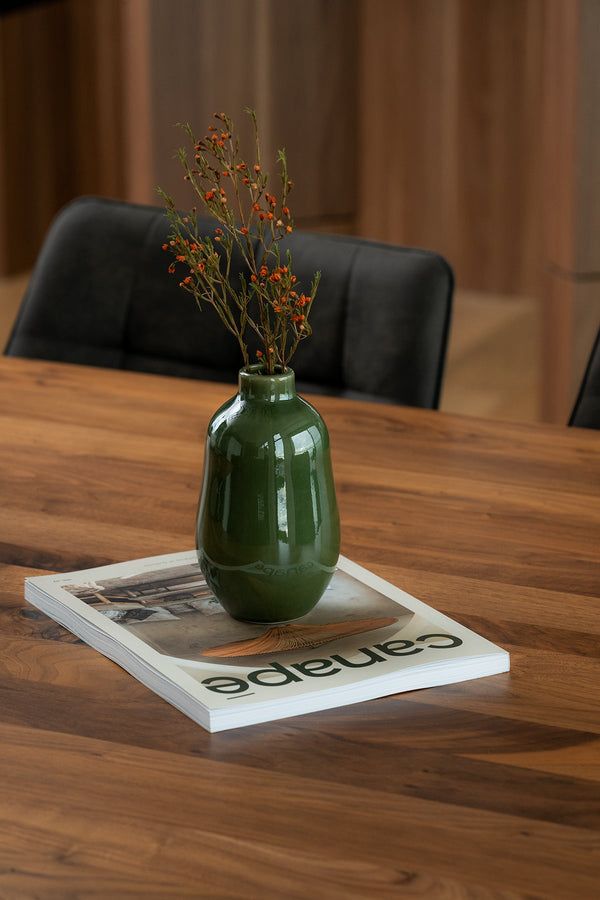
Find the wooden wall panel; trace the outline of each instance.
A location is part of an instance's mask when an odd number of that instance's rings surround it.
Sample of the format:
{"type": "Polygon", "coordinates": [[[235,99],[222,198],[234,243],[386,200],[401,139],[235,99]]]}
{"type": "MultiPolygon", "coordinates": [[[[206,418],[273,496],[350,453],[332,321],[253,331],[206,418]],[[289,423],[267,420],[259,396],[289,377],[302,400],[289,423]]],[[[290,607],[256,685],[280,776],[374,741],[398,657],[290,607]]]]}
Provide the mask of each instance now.
{"type": "Polygon", "coordinates": [[[69,125],[72,87],[65,44],[69,31],[68,3],[64,1],[11,13],[0,17],[0,176],[2,196],[0,211],[0,273],[17,272],[30,266],[54,212],[70,197],[69,184],[73,159],[69,125]]]}
{"type": "Polygon", "coordinates": [[[452,178],[454,141],[450,139],[454,129],[457,71],[451,46],[456,37],[456,10],[447,3],[418,3],[390,0],[362,1],[359,33],[361,41],[361,77],[359,99],[360,147],[359,186],[359,229],[364,235],[392,242],[441,247],[450,233],[450,223],[456,203],[452,178]]]}
{"type": "Polygon", "coordinates": [[[298,3],[293,0],[270,0],[268,18],[270,57],[268,80],[270,84],[268,126],[271,153],[282,144],[286,146],[291,170],[296,184],[293,196],[294,210],[298,220],[312,227],[321,219],[329,226],[354,219],[356,211],[358,86],[359,76],[357,21],[357,4],[352,0],[311,0],[298,3]]]}
{"type": "Polygon", "coordinates": [[[111,197],[123,197],[125,186],[123,159],[124,129],[121,0],[68,0],[69,13],[67,50],[70,60],[71,102],[69,120],[69,134],[72,150],[71,186],[74,195],[94,193],[111,197]]]}
{"type": "Polygon", "coordinates": [[[166,186],[183,205],[190,201],[172,153],[183,139],[174,123],[188,120],[203,130],[215,110],[228,110],[244,128],[243,108],[248,105],[258,109],[267,156],[273,157],[278,146],[286,146],[296,186],[293,209],[299,223],[348,229],[354,221],[356,202],[356,0],[218,0],[74,0],[58,0],[11,13],[0,20],[0,120],[3,135],[0,164],[0,274],[31,267],[53,214],[66,202],[79,194],[92,193],[140,202],[157,202],[156,185],[166,186]]]}
{"type": "Polygon", "coordinates": [[[224,0],[216,4],[208,0],[180,0],[177,6],[177,15],[173,15],[173,6],[160,0],[150,0],[151,35],[150,42],[152,111],[150,135],[153,149],[152,195],[156,203],[155,185],[159,183],[183,206],[190,204],[190,188],[183,183],[179,164],[174,158],[175,149],[188,141],[176,126],[178,122],[189,122],[198,131],[203,133],[215,111],[225,111],[233,117],[245,140],[250,138],[251,126],[240,113],[246,105],[254,105],[262,121],[268,128],[267,88],[262,89],[260,72],[267,64],[262,33],[264,26],[264,4],[251,0],[240,5],[236,0],[224,0]]]}
{"type": "Polygon", "coordinates": [[[33,264],[53,215],[70,199],[86,192],[121,197],[124,189],[122,158],[123,136],[121,102],[120,0],[56,0],[12,12],[0,17],[0,122],[2,150],[0,154],[0,274],[23,271],[33,264]]]}
{"type": "Polygon", "coordinates": [[[426,246],[443,252],[453,264],[462,287],[508,293],[533,291],[539,283],[538,188],[543,0],[361,0],[361,148],[359,221],[361,233],[391,241],[426,246]]]}
{"type": "Polygon", "coordinates": [[[121,0],[121,19],[119,25],[121,36],[120,45],[121,55],[123,111],[123,161],[124,197],[131,202],[146,203],[154,201],[154,145],[152,131],[152,81],[151,58],[151,15],[150,0],[121,0]]]}
{"type": "Polygon", "coordinates": [[[198,131],[205,129],[214,111],[226,110],[248,140],[252,132],[242,111],[247,105],[256,108],[259,117],[266,161],[274,160],[278,146],[286,146],[294,182],[293,207],[297,220],[312,223],[353,217],[355,212],[356,108],[357,73],[356,0],[245,0],[244,4],[236,0],[179,0],[175,15],[173,5],[160,0],[150,0],[151,35],[152,107],[151,139],[154,150],[154,176],[182,205],[189,204],[189,192],[181,182],[178,164],[172,161],[174,149],[183,142],[173,123],[189,120],[198,131]]]}
{"type": "Polygon", "coordinates": [[[240,110],[246,104],[257,107],[270,154],[280,143],[287,146],[296,180],[295,211],[300,222],[316,227],[320,222],[347,229],[358,219],[357,231],[368,236],[437,248],[452,260],[462,286],[505,292],[531,290],[536,283],[539,255],[537,191],[542,0],[306,0],[301,5],[293,0],[179,0],[176,6],[164,0],[61,0],[4,17],[0,33],[4,79],[18,85],[2,103],[3,121],[11,136],[3,161],[2,190],[10,192],[2,209],[16,206],[10,191],[41,163],[22,150],[29,121],[52,159],[23,197],[35,224],[32,242],[24,242],[22,226],[0,241],[7,269],[30,264],[52,212],[71,196],[88,191],[153,203],[158,182],[184,203],[188,199],[172,156],[180,138],[173,124],[188,118],[201,128],[215,109],[240,110]]]}
{"type": "Polygon", "coordinates": [[[543,168],[543,252],[544,276],[542,289],[543,313],[543,382],[542,400],[543,416],[547,421],[564,422],[569,416],[600,321],[600,57],[600,4],[595,0],[547,0],[544,39],[544,113],[541,140],[543,168]]]}
{"type": "Polygon", "coordinates": [[[579,117],[577,135],[579,149],[577,195],[578,207],[576,271],[593,275],[600,283],[600,3],[596,0],[581,0],[580,49],[581,72],[578,105],[579,117]]]}

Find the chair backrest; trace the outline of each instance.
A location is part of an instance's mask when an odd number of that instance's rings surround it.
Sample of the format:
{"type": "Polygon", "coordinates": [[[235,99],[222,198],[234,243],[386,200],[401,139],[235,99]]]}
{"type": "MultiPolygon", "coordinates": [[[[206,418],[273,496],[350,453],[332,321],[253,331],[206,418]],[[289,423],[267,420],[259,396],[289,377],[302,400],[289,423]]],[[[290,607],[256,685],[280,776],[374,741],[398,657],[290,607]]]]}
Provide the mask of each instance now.
{"type": "MultiPolygon", "coordinates": [[[[48,233],[6,350],[11,355],[226,381],[235,380],[241,362],[237,345],[211,308],[199,312],[190,295],[179,288],[177,278],[166,273],[171,257],[160,249],[170,230],[163,209],[94,198],[79,198],[60,212],[48,233]]],[[[367,397],[432,408],[438,404],[449,325],[453,284],[452,271],[443,258],[431,252],[378,244],[350,237],[295,232],[283,244],[291,249],[300,288],[307,290],[314,271],[321,270],[322,279],[311,316],[314,332],[310,339],[302,343],[292,363],[300,385],[327,393],[367,397]]],[[[208,218],[199,220],[200,232],[212,232],[216,223],[208,218]]],[[[232,279],[244,269],[241,257],[233,259],[232,279]]]]}
{"type": "Polygon", "coordinates": [[[582,382],[576,402],[568,425],[595,429],[600,429],[600,329],[599,329],[582,382]]]}

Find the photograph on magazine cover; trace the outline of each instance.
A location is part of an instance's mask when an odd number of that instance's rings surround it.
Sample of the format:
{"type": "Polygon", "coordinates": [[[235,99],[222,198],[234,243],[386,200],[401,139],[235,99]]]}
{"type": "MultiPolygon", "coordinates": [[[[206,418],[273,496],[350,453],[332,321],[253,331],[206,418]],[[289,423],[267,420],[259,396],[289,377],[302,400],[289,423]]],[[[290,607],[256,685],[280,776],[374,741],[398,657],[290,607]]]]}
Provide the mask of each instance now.
{"type": "Polygon", "coordinates": [[[411,621],[414,612],[339,568],[317,607],[305,617],[292,623],[272,626],[239,622],[229,616],[212,593],[197,563],[191,563],[75,584],[61,584],[62,588],[143,641],[159,653],[180,659],[234,665],[249,663],[252,658],[313,648],[333,642],[364,642],[364,634],[383,639],[395,633],[411,621]]]}

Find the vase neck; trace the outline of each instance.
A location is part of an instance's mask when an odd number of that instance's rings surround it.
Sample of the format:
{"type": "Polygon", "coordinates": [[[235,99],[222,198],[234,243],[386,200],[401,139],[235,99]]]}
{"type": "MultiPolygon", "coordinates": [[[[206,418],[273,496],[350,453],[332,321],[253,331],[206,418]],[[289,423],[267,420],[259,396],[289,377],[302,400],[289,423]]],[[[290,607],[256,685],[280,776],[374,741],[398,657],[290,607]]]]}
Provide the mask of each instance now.
{"type": "Polygon", "coordinates": [[[241,369],[239,373],[239,395],[241,399],[268,402],[293,399],[296,395],[295,378],[293,370],[289,368],[284,371],[279,371],[272,375],[264,374],[264,368],[262,364],[254,364],[241,369]]]}

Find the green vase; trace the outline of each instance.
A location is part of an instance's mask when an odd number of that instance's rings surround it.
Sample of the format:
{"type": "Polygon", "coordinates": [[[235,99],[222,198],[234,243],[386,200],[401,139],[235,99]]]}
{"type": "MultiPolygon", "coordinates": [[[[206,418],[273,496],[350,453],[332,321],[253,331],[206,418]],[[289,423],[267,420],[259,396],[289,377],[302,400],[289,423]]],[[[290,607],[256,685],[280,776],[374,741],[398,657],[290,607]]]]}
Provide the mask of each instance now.
{"type": "Polygon", "coordinates": [[[296,394],[293,370],[271,376],[262,373],[262,365],[252,365],[239,372],[239,393],[217,411],[208,425],[203,484],[198,511],[196,535],[199,564],[213,592],[230,615],[241,620],[264,623],[286,622],[307,614],[319,601],[335,570],[340,546],[339,519],[332,471],[327,427],[316,409],[296,394]]]}

